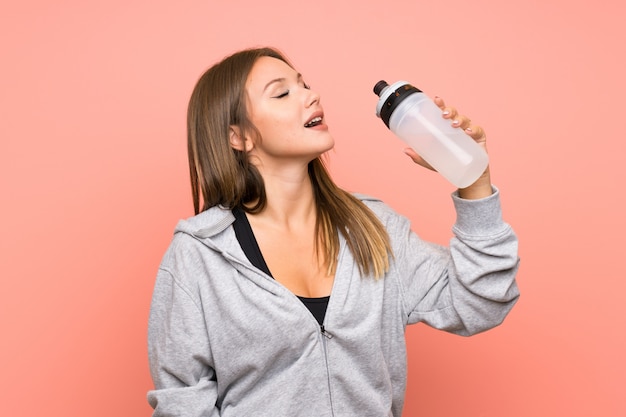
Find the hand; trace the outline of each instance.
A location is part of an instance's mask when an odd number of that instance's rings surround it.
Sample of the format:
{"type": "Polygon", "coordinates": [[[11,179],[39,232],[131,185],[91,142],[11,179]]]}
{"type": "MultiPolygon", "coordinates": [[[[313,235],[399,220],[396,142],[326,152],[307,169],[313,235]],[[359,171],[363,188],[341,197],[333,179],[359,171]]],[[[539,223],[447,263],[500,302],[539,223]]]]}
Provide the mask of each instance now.
{"type": "MultiPolygon", "coordinates": [[[[444,102],[440,97],[435,97],[433,101],[442,111],[442,118],[452,120],[452,126],[462,129],[471,137],[487,152],[485,131],[480,126],[473,124],[471,120],[466,116],[459,114],[454,107],[447,107],[444,102]]],[[[489,166],[484,173],[471,185],[463,189],[459,189],[459,197],[466,199],[477,199],[487,197],[493,193],[490,179],[489,166]]],[[[429,164],[411,148],[406,148],[404,151],[415,163],[426,168],[434,171],[434,168],[429,164]]]]}

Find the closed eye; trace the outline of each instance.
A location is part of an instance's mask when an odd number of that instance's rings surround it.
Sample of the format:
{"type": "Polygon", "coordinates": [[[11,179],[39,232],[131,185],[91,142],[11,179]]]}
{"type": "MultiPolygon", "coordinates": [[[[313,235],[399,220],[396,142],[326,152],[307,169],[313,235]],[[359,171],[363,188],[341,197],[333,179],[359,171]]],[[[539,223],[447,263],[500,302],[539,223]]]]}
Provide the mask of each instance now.
{"type": "Polygon", "coordinates": [[[274,98],[281,98],[285,97],[289,94],[289,90],[286,90],[285,92],[273,97],[274,98]]]}

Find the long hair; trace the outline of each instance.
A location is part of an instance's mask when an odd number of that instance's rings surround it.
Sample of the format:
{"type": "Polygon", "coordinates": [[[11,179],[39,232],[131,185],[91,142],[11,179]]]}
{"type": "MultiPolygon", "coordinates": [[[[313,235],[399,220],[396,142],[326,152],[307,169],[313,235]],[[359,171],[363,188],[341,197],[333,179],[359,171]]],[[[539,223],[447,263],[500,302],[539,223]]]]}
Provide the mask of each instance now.
{"type": "MultiPolygon", "coordinates": [[[[293,67],[284,55],[272,48],[258,48],[244,50],[227,57],[207,70],[199,79],[190,98],[187,117],[188,154],[194,209],[196,214],[218,205],[229,208],[240,207],[251,214],[263,211],[267,201],[263,178],[257,169],[249,160],[246,152],[234,149],[229,142],[230,126],[238,126],[241,137],[261,136],[248,117],[246,83],[249,74],[259,57],[274,57],[293,67]]],[[[340,245],[339,232],[344,237],[362,274],[382,277],[388,269],[391,250],[388,234],[379,220],[371,210],[351,194],[339,188],[332,180],[320,156],[309,163],[308,171],[312,183],[317,210],[316,235],[318,254],[322,255],[329,274],[334,274],[340,245]]]]}

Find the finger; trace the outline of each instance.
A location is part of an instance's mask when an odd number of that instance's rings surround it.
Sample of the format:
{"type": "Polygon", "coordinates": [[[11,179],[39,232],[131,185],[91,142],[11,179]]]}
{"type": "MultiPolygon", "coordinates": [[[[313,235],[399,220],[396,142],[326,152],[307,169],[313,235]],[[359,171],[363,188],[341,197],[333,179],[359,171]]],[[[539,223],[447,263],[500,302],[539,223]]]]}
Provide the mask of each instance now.
{"type": "Polygon", "coordinates": [[[445,108],[445,104],[444,100],[440,97],[439,96],[435,96],[433,99],[434,103],[442,110],[446,109],[445,108]]]}
{"type": "Polygon", "coordinates": [[[458,115],[456,108],[452,107],[444,107],[443,109],[442,116],[446,119],[455,119],[458,115]]]}
{"type": "Polygon", "coordinates": [[[461,115],[457,115],[457,117],[453,120],[452,124],[454,127],[458,127],[465,130],[466,128],[470,127],[471,123],[471,120],[466,116],[461,115]]]}
{"type": "Polygon", "coordinates": [[[465,133],[469,135],[471,137],[478,143],[486,143],[486,135],[484,130],[481,126],[475,125],[471,125],[464,129],[465,133]]]}
{"type": "Polygon", "coordinates": [[[433,167],[429,164],[418,154],[411,148],[404,148],[404,153],[410,157],[413,161],[415,163],[430,170],[435,171],[433,167]]]}

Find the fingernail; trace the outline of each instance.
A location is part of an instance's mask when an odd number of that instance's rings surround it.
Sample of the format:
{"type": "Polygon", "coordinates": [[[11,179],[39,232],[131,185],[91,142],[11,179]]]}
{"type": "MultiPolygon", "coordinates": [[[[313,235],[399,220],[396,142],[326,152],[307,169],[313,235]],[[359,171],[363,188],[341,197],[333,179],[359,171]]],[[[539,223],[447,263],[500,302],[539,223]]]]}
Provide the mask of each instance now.
{"type": "Polygon", "coordinates": [[[450,113],[450,111],[446,110],[441,113],[445,116],[449,115],[450,113]]]}
{"type": "Polygon", "coordinates": [[[461,124],[460,123],[460,121],[458,120],[454,120],[452,123],[452,124],[457,125],[461,124]]]}
{"type": "Polygon", "coordinates": [[[468,133],[472,133],[472,129],[469,127],[464,130],[468,133]]]}

